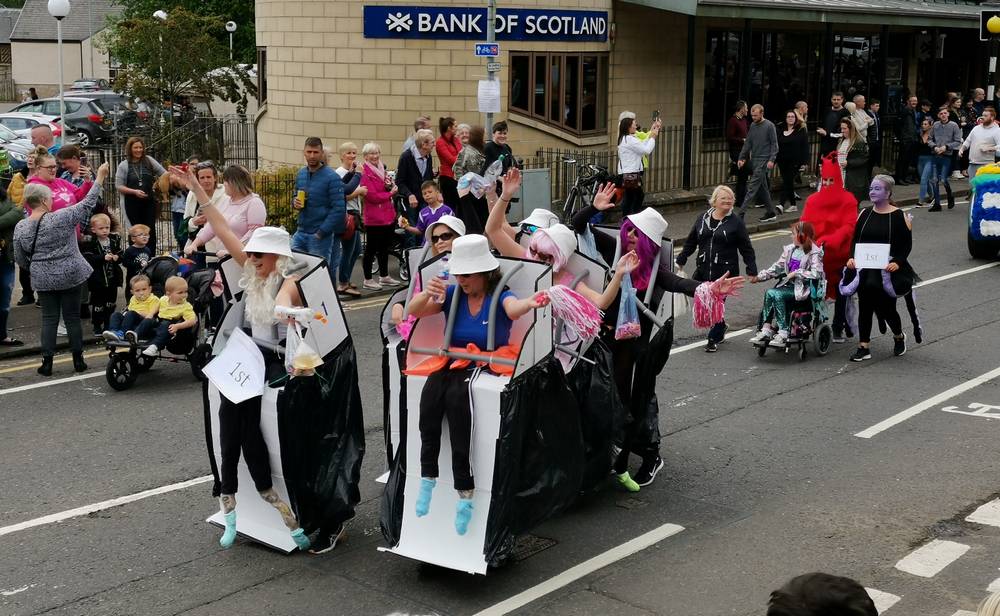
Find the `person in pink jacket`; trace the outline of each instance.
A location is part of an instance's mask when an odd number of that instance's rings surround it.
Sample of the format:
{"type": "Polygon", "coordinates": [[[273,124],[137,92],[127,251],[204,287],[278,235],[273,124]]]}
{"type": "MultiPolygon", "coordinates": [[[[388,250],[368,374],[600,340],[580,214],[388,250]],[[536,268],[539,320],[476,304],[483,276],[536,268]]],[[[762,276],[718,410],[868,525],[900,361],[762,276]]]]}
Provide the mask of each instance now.
{"type": "Polygon", "coordinates": [[[364,289],[380,290],[383,285],[399,286],[399,282],[388,275],[388,256],[395,229],[396,210],[393,203],[393,198],[397,192],[397,188],[381,160],[381,149],[377,143],[369,142],[361,149],[364,160],[361,185],[368,189],[363,202],[363,218],[366,234],[366,243],[363,258],[364,289]],[[371,278],[371,267],[377,257],[380,276],[378,282],[371,278]]]}
{"type": "Polygon", "coordinates": [[[57,165],[54,157],[46,153],[39,152],[35,156],[35,175],[28,180],[27,184],[40,184],[49,188],[52,193],[52,206],[50,211],[57,211],[63,208],[71,206],[79,202],[88,194],[93,182],[88,180],[78,188],[73,184],[57,177],[57,165]]]}
{"type": "MultiPolygon", "coordinates": [[[[216,206],[228,223],[229,227],[244,245],[248,241],[254,230],[265,225],[267,214],[266,207],[260,196],[253,192],[253,178],[246,168],[235,164],[227,167],[222,175],[224,190],[226,195],[216,206]]],[[[227,254],[210,223],[207,223],[199,232],[194,239],[188,242],[184,249],[185,254],[190,255],[202,247],[221,258],[227,254]]]]}

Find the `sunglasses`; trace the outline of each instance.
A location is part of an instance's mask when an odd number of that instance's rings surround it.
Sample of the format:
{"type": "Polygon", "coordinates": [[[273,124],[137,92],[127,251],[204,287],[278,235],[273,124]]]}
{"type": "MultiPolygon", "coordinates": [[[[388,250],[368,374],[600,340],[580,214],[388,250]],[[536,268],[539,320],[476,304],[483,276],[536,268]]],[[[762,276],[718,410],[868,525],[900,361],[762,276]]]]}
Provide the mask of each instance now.
{"type": "Polygon", "coordinates": [[[456,235],[450,232],[446,232],[439,235],[431,235],[431,241],[433,245],[439,242],[444,242],[453,240],[456,235]]]}
{"type": "Polygon", "coordinates": [[[246,252],[247,257],[254,258],[262,258],[262,257],[264,253],[258,252],[246,252]]]}
{"type": "Polygon", "coordinates": [[[538,230],[539,227],[537,225],[529,224],[528,225],[524,225],[524,229],[529,233],[533,233],[538,230]]]}

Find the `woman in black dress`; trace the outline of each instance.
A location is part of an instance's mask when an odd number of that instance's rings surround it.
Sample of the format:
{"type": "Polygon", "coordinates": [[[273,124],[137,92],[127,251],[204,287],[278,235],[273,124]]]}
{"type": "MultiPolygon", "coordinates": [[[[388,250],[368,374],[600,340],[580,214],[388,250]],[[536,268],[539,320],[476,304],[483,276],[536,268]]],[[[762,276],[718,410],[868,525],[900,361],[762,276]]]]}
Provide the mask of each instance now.
{"type": "Polygon", "coordinates": [[[793,110],[789,110],[786,114],[786,119],[784,124],[780,126],[777,137],[778,141],[778,152],[776,161],[782,180],[782,186],[779,205],[783,207],[787,201],[789,206],[784,208],[785,213],[797,211],[794,181],[796,176],[800,171],[804,171],[808,162],[809,154],[808,135],[804,124],[793,110]]]}

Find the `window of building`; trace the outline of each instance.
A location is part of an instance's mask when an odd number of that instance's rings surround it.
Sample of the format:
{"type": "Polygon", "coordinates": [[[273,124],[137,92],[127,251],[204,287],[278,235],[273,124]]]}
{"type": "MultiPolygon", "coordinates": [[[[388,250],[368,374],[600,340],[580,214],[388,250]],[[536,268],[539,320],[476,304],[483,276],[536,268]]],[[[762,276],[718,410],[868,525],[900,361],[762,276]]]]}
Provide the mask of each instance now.
{"type": "Polygon", "coordinates": [[[575,53],[571,54],[512,52],[510,56],[510,80],[509,105],[511,112],[534,119],[578,135],[606,133],[606,124],[608,55],[595,53],[575,53]]]}
{"type": "Polygon", "coordinates": [[[263,105],[267,100],[267,51],[266,47],[257,47],[257,84],[259,105],[263,105]]]}
{"type": "Polygon", "coordinates": [[[108,58],[109,76],[109,81],[113,83],[117,76],[121,68],[121,65],[118,59],[113,56],[114,55],[109,54],[108,58]]]}

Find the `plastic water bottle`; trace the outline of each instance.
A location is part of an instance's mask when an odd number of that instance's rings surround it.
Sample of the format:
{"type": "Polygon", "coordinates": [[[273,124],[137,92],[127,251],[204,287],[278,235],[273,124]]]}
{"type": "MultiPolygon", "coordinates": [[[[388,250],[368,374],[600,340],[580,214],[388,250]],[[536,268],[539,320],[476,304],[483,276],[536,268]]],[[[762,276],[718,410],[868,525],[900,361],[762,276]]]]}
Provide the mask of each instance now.
{"type": "Polygon", "coordinates": [[[494,184],[502,174],[504,155],[500,155],[497,160],[490,164],[485,173],[484,176],[487,186],[494,184]]]}
{"type": "MultiPolygon", "coordinates": [[[[446,285],[450,277],[450,273],[447,264],[447,259],[445,258],[441,260],[445,264],[445,268],[439,273],[438,277],[444,281],[446,285]]],[[[436,303],[443,304],[446,298],[446,293],[435,297],[434,300],[436,303]]]]}

